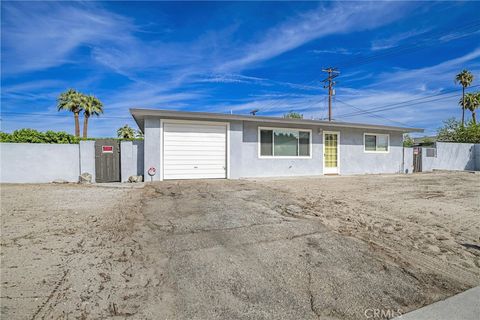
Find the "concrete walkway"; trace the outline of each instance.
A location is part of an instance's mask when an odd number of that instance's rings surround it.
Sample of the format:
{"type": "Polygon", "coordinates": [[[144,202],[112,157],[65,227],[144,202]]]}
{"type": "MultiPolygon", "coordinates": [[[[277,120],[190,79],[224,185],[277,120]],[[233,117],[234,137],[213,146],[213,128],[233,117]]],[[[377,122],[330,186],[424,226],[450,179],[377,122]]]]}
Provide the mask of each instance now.
{"type": "Polygon", "coordinates": [[[480,316],[480,286],[476,287],[442,301],[437,302],[422,308],[393,319],[394,320],[433,320],[431,319],[440,320],[478,320],[480,316]]]}

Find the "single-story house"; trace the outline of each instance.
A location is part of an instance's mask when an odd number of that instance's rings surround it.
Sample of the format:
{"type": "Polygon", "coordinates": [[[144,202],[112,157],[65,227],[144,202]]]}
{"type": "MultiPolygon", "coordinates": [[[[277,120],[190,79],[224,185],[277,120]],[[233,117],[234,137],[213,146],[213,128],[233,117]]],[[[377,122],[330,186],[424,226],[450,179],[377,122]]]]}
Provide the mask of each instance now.
{"type": "Polygon", "coordinates": [[[423,129],[332,121],[314,120],[197,112],[186,112],[150,109],[130,109],[131,114],[144,134],[144,167],[146,180],[225,178],[229,179],[259,177],[298,176],[309,176],[329,174],[349,175],[354,174],[394,173],[403,172],[403,134],[410,132],[423,132],[423,129]]]}

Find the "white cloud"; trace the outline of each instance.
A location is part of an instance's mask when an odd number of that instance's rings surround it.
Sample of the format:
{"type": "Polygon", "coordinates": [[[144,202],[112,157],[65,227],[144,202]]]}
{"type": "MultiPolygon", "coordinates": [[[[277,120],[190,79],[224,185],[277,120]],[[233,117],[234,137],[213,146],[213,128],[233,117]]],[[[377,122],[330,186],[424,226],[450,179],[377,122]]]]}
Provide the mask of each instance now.
{"type": "Polygon", "coordinates": [[[412,30],[405,32],[398,33],[386,38],[373,40],[371,46],[371,50],[375,51],[387,49],[398,46],[402,41],[412,38],[416,36],[421,35],[427,32],[430,29],[423,29],[421,30],[412,30]]]}
{"type": "Polygon", "coordinates": [[[297,16],[266,31],[264,36],[254,43],[246,44],[245,48],[239,57],[234,57],[217,68],[218,71],[237,70],[242,70],[258,62],[269,59],[301,46],[313,40],[321,38],[329,35],[338,34],[354,31],[362,31],[374,28],[388,23],[398,18],[401,14],[401,5],[397,3],[364,2],[358,3],[349,3],[335,2],[331,8],[320,7],[320,8],[297,16]]]}
{"type": "Polygon", "coordinates": [[[75,63],[73,55],[78,48],[95,48],[105,46],[119,46],[132,41],[131,34],[134,30],[134,26],[130,20],[97,7],[90,4],[86,5],[74,3],[34,3],[11,2],[2,4],[3,14],[2,28],[3,56],[3,73],[9,74],[41,70],[62,65],[68,63],[75,63]]]}

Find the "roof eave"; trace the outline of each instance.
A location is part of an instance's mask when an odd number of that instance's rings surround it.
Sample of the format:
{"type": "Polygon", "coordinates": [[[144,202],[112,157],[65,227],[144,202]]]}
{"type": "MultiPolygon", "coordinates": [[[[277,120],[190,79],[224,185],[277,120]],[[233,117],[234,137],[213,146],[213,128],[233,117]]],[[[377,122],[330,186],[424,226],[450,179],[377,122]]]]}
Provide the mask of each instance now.
{"type": "Polygon", "coordinates": [[[354,123],[331,121],[300,119],[290,119],[274,117],[235,115],[215,113],[195,112],[188,112],[167,110],[131,108],[130,111],[137,124],[142,131],[144,130],[144,117],[148,116],[157,117],[187,118],[203,120],[213,120],[248,121],[268,123],[284,123],[306,125],[310,125],[334,127],[340,127],[366,129],[379,130],[394,131],[406,133],[411,132],[423,132],[424,130],[420,128],[402,127],[354,123]]]}

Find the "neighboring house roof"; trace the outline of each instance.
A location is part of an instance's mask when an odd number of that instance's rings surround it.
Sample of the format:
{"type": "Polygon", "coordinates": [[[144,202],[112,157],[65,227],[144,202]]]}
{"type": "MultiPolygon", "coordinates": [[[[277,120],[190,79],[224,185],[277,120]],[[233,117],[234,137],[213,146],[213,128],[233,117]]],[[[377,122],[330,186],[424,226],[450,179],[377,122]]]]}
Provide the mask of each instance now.
{"type": "Polygon", "coordinates": [[[249,121],[267,123],[300,124],[298,125],[317,125],[333,127],[339,127],[368,129],[403,132],[423,132],[424,130],[420,128],[416,128],[392,126],[376,125],[370,124],[354,123],[335,121],[299,119],[297,119],[278,117],[271,117],[247,115],[226,114],[218,113],[196,112],[190,112],[154,109],[147,109],[131,108],[130,112],[141,130],[144,131],[144,121],[145,117],[178,118],[182,118],[194,120],[205,120],[244,121],[249,121]]]}

